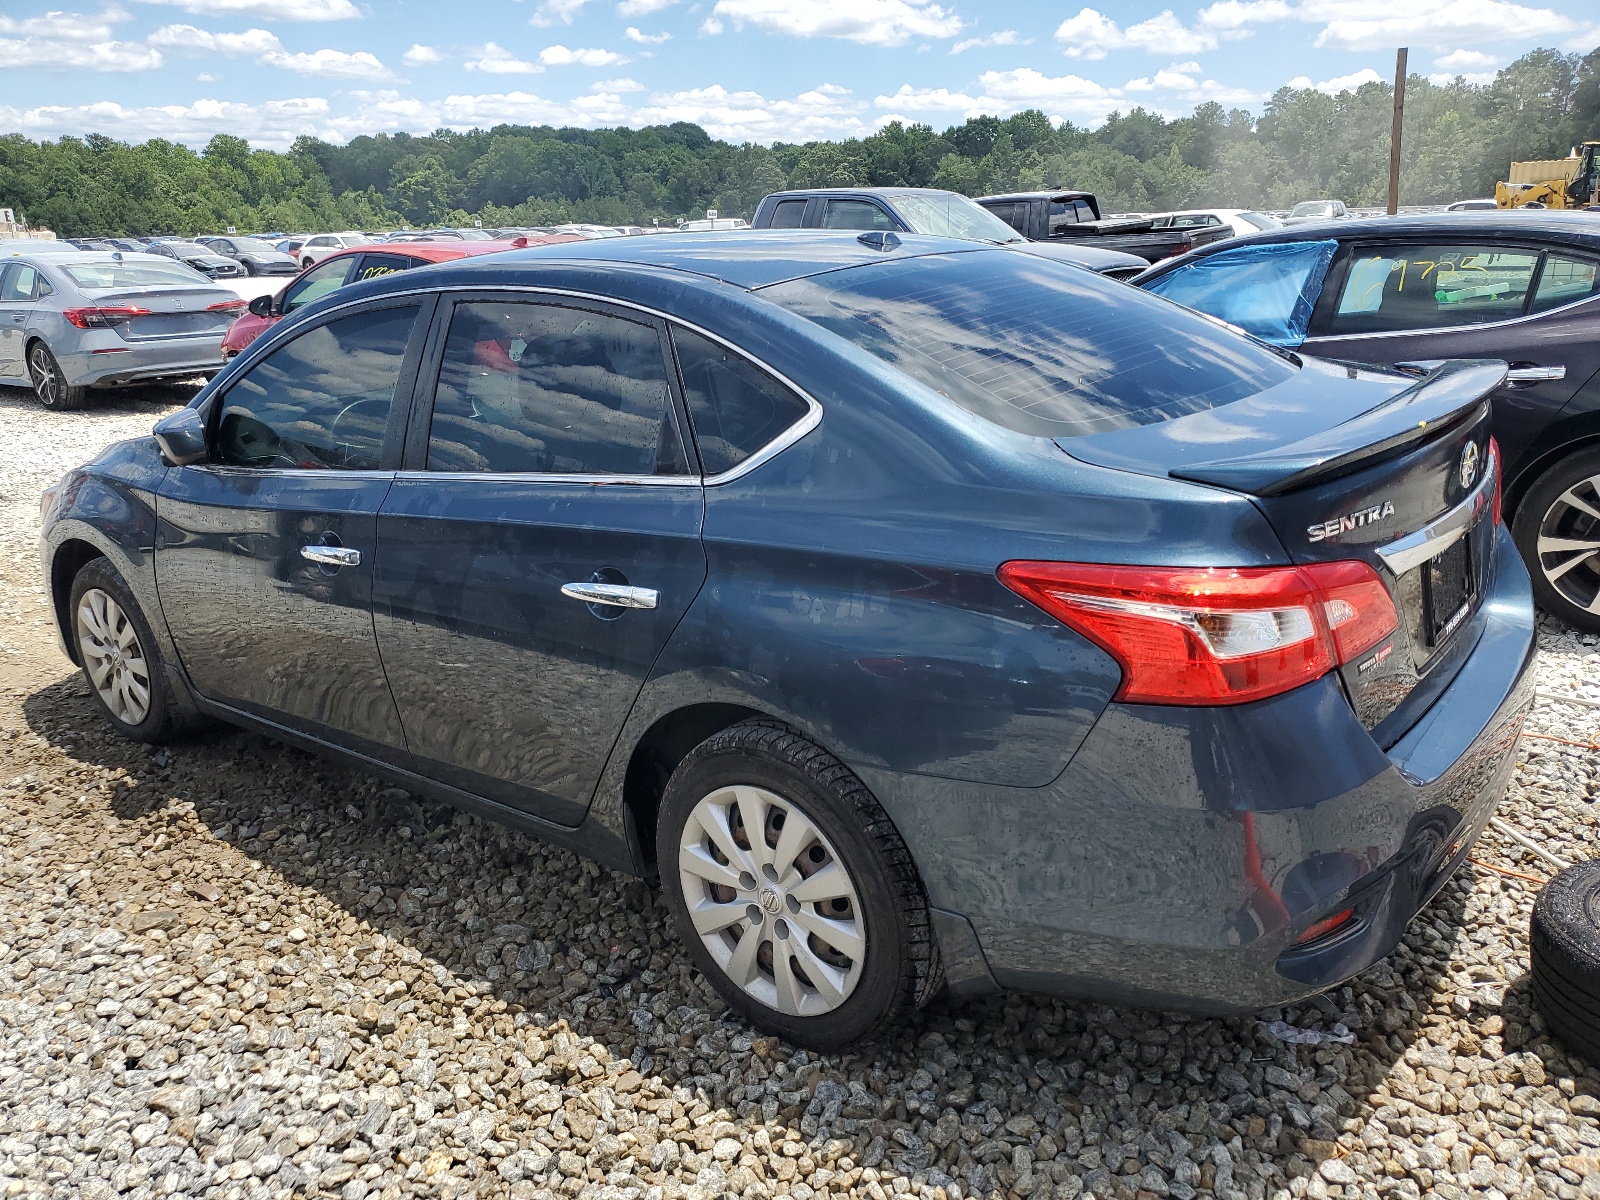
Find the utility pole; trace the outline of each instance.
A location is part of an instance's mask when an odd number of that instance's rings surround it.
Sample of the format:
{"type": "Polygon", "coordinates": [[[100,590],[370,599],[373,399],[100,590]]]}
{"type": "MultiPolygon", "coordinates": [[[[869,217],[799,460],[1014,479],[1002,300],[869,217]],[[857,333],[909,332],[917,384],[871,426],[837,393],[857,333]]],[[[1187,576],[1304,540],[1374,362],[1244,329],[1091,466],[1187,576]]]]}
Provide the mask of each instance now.
{"type": "Polygon", "coordinates": [[[1394,87],[1388,184],[1387,215],[1396,215],[1398,209],[1403,115],[1407,68],[1408,49],[1402,46],[1397,52],[1394,87]]]}

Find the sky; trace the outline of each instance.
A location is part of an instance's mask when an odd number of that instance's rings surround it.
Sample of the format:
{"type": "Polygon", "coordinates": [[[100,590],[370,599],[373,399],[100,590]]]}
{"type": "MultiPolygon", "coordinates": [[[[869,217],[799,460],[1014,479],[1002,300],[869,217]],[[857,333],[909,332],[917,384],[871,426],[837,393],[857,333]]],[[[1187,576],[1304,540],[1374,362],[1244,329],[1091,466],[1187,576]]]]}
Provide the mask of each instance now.
{"type": "Polygon", "coordinates": [[[1600,44],[1600,6],[1589,0],[1222,0],[1199,5],[984,3],[973,0],[183,0],[0,0],[0,131],[42,139],[96,132],[133,142],[157,136],[198,146],[219,132],[243,136],[260,148],[283,149],[303,133],[340,143],[365,133],[485,128],[501,123],[602,126],[695,122],[719,139],[765,143],[865,136],[895,118],[944,128],[977,114],[1007,115],[1030,107],[1087,127],[1137,104],[1176,117],[1209,100],[1256,111],[1282,85],[1333,91],[1393,75],[1395,46],[1409,45],[1411,70],[1444,81],[1459,74],[1476,83],[1535,46],[1585,52],[1600,44]]]}

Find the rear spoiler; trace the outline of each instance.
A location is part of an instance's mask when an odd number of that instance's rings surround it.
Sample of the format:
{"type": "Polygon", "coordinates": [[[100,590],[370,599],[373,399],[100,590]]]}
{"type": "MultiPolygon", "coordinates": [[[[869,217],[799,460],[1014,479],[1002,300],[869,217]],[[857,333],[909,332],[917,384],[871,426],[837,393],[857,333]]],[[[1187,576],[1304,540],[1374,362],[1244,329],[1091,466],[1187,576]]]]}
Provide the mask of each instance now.
{"type": "Polygon", "coordinates": [[[1379,406],[1303,440],[1262,454],[1188,465],[1171,471],[1169,476],[1264,497],[1278,495],[1372,466],[1413,446],[1480,418],[1487,409],[1488,395],[1504,383],[1508,368],[1505,362],[1478,360],[1440,360],[1410,366],[1426,370],[1422,379],[1379,406]]]}

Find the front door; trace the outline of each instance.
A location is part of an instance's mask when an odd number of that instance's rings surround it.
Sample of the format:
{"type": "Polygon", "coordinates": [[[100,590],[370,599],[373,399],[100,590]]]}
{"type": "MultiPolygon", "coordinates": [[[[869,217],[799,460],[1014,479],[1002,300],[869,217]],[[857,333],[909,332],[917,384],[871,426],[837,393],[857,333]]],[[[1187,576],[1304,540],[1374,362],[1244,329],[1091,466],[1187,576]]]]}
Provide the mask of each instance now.
{"type": "Polygon", "coordinates": [[[25,345],[28,319],[36,304],[41,281],[37,268],[24,263],[14,262],[0,267],[0,378],[26,380],[25,345]]]}
{"type": "Polygon", "coordinates": [[[431,306],[413,297],[374,305],[306,327],[260,360],[212,403],[213,448],[209,462],[170,470],[159,495],[156,575],[164,613],[186,672],[200,695],[388,761],[407,764],[403,732],[382,670],[371,615],[378,510],[393,481],[423,329],[431,306]]]}
{"type": "Polygon", "coordinates": [[[449,784],[568,826],[581,821],[603,765],[650,668],[707,575],[701,537],[703,490],[690,466],[664,329],[658,321],[599,305],[486,297],[456,300],[439,352],[431,417],[414,424],[406,465],[381,508],[374,612],[379,644],[417,768],[449,784]]]}

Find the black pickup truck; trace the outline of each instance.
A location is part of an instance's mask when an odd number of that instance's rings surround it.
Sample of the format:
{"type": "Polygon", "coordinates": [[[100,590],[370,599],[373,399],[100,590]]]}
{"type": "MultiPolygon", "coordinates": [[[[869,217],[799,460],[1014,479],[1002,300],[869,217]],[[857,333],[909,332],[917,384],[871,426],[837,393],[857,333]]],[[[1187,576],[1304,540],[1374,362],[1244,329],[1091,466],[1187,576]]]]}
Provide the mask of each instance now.
{"type": "Polygon", "coordinates": [[[1232,235],[1231,227],[1154,228],[1153,218],[1121,218],[1103,219],[1093,193],[1055,190],[979,197],[977,202],[1031,241],[1060,243],[1064,241],[1132,253],[1152,263],[1182,254],[1188,250],[1232,235]]]}

